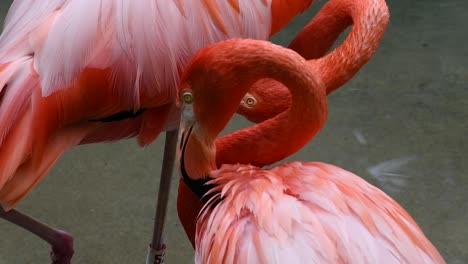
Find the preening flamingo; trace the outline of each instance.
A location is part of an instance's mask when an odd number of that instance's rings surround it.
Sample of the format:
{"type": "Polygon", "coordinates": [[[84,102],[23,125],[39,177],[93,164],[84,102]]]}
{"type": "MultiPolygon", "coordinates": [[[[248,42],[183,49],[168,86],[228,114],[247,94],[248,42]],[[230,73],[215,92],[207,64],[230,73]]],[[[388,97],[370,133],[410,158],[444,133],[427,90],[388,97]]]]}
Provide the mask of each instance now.
{"type": "MultiPolygon", "coordinates": [[[[336,89],[353,77],[372,56],[376,50],[388,23],[389,17],[388,8],[384,0],[329,0],[313,18],[299,33],[289,46],[317,66],[328,94],[336,89]],[[352,24],[352,29],[347,37],[339,47],[327,55],[323,57],[343,30],[352,24]]],[[[291,105],[291,96],[289,90],[279,82],[271,79],[262,79],[254,84],[242,100],[239,112],[250,120],[256,122],[261,122],[274,116],[286,110],[291,105]]],[[[183,179],[180,178],[177,203],[179,216],[190,241],[194,246],[195,228],[196,218],[203,204],[187,187],[183,179]]],[[[232,143],[225,139],[217,140],[217,165],[249,162],[259,167],[264,164],[256,164],[248,160],[238,160],[246,155],[240,149],[231,147],[232,143]]]]}
{"type": "Polygon", "coordinates": [[[327,109],[326,86],[320,77],[320,63],[307,61],[293,51],[264,41],[254,40],[227,40],[202,49],[189,65],[183,76],[179,91],[182,110],[177,157],[181,174],[189,187],[200,197],[209,198],[197,221],[195,263],[431,263],[446,263],[442,257],[408,213],[396,202],[383,192],[352,173],[332,165],[318,162],[289,162],[270,169],[260,168],[247,163],[266,165],[280,160],[302,148],[325,124],[327,109]],[[215,139],[236,111],[240,101],[254,82],[265,77],[272,78],[286,86],[291,92],[292,103],[289,109],[273,118],[251,127],[245,128],[223,137],[231,142],[231,148],[238,147],[243,154],[236,165],[223,165],[218,169],[216,163],[217,155],[215,139]]]}
{"type": "MultiPolygon", "coordinates": [[[[312,0],[293,1],[273,0],[206,0],[200,1],[182,0],[160,1],[68,0],[50,0],[46,1],[16,0],[9,11],[0,40],[0,217],[19,225],[34,233],[52,245],[52,258],[55,263],[69,263],[73,251],[71,235],[43,224],[13,208],[44,176],[64,152],[78,144],[113,141],[137,136],[138,143],[143,146],[153,142],[160,132],[174,130],[178,121],[178,115],[173,103],[180,72],[190,58],[199,48],[218,41],[235,37],[266,39],[283,26],[294,16],[310,6],[312,0]]],[[[176,132],[171,132],[166,139],[167,156],[163,166],[162,178],[166,179],[171,175],[176,132]]],[[[161,200],[167,199],[167,192],[160,192],[161,200]]],[[[167,186],[169,181],[161,179],[161,186],[167,186]]]]}
{"type": "MultiPolygon", "coordinates": [[[[327,94],[331,93],[351,79],[374,54],[388,23],[389,12],[385,0],[329,0],[293,40],[288,47],[295,51],[308,60],[319,59],[320,73],[326,86],[327,94]],[[344,30],[351,24],[352,28],[342,45],[330,54],[331,58],[321,58],[330,48],[344,30]]],[[[245,95],[239,112],[252,122],[260,122],[286,110],[290,104],[291,97],[288,89],[277,82],[266,79],[259,82],[245,95]],[[266,86],[270,87],[264,90],[266,86]]]]}

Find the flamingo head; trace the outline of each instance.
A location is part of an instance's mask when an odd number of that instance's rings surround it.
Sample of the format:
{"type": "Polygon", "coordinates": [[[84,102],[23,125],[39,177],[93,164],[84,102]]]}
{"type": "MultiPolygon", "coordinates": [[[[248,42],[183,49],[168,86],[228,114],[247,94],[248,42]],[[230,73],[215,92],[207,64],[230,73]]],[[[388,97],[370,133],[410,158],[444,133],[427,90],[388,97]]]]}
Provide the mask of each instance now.
{"type": "Polygon", "coordinates": [[[237,111],[237,113],[243,116],[250,121],[256,123],[260,123],[274,117],[288,109],[291,104],[291,93],[284,85],[272,79],[261,79],[252,86],[247,94],[243,98],[237,111]]]}

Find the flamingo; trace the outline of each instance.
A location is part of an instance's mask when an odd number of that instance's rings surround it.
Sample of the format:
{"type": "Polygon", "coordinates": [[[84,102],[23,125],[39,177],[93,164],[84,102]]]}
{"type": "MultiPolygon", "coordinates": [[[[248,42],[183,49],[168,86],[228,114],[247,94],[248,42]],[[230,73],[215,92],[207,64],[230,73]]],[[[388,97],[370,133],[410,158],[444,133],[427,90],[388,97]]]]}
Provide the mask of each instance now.
{"type": "MultiPolygon", "coordinates": [[[[293,40],[288,47],[309,60],[318,59],[324,55],[330,48],[339,36],[348,26],[353,25],[352,29],[344,42],[334,53],[334,58],[322,59],[320,63],[328,63],[320,67],[321,74],[325,79],[327,95],[331,93],[351,79],[372,56],[375,52],[378,42],[370,38],[376,38],[381,39],[388,23],[388,13],[385,1],[381,0],[329,0],[322,8],[298,34],[293,40]]],[[[260,122],[270,118],[286,110],[290,105],[291,96],[288,89],[277,82],[268,79],[260,81],[251,88],[242,101],[239,113],[252,122],[260,122]],[[270,87],[264,90],[266,86],[270,87]]]]}
{"type": "Polygon", "coordinates": [[[355,174],[329,164],[318,162],[289,162],[270,169],[263,169],[248,163],[266,165],[282,159],[302,148],[325,124],[327,113],[327,87],[321,78],[319,61],[307,61],[294,51],[260,40],[233,39],[214,44],[200,50],[186,69],[179,87],[179,99],[182,109],[177,157],[180,173],[192,191],[207,201],[197,221],[195,263],[215,263],[431,263],[445,263],[443,258],[409,214],[393,199],[355,174]],[[241,100],[252,84],[259,79],[266,77],[272,78],[286,86],[291,92],[291,107],[275,117],[251,127],[245,128],[222,137],[243,153],[238,164],[225,164],[217,168],[216,138],[236,111],[241,100]]]}
{"type": "MultiPolygon", "coordinates": [[[[0,217],[31,231],[52,246],[52,263],[69,263],[73,253],[73,240],[71,234],[46,225],[15,209],[16,204],[36,186],[65,151],[79,144],[115,141],[136,136],[139,145],[144,146],[154,141],[161,131],[168,131],[166,141],[159,196],[162,206],[158,206],[156,219],[164,219],[167,192],[162,191],[169,184],[177,133],[178,109],[173,105],[180,73],[190,57],[200,48],[218,41],[235,37],[266,39],[281,28],[294,16],[310,6],[313,0],[284,1],[280,0],[208,0],[198,1],[182,0],[160,1],[66,0],[33,1],[29,0],[15,0],[10,8],[0,40],[0,217]]],[[[162,229],[162,224],[154,232],[152,245],[157,250],[161,245],[157,240],[162,229]]]]}
{"type": "MultiPolygon", "coordinates": [[[[317,66],[326,88],[326,92],[328,95],[353,77],[372,56],[375,52],[388,24],[389,18],[388,8],[384,0],[330,0],[322,8],[299,33],[288,47],[297,52],[312,63],[317,66]],[[347,37],[339,47],[327,55],[322,56],[327,52],[343,30],[352,24],[352,29],[347,37]]],[[[271,118],[286,110],[291,105],[291,95],[288,89],[280,83],[272,79],[262,79],[255,83],[241,101],[238,112],[251,121],[258,123],[271,118]]],[[[179,181],[177,205],[179,218],[190,241],[194,247],[196,218],[204,204],[188,187],[182,177],[179,181]]],[[[233,147],[231,143],[225,140],[217,140],[217,166],[239,162],[239,158],[244,157],[244,153],[233,147]]],[[[251,163],[253,161],[243,160],[251,163]]],[[[252,164],[259,166],[263,164],[252,164]]]]}

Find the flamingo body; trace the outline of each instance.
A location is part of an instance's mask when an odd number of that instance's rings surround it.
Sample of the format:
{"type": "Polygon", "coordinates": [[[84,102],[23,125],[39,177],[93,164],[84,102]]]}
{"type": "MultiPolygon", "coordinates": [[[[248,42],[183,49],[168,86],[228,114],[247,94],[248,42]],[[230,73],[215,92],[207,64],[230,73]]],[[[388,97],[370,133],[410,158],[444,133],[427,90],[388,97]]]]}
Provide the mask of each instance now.
{"type": "Polygon", "coordinates": [[[327,115],[327,85],[321,80],[320,61],[308,61],[291,50],[261,40],[234,39],[213,44],[199,51],[187,68],[179,88],[179,100],[182,109],[177,157],[179,170],[184,182],[200,199],[208,199],[197,220],[195,241],[196,263],[391,263],[445,263],[442,257],[408,213],[390,197],[352,173],[328,164],[313,162],[290,162],[268,170],[259,168],[274,163],[298,151],[322,129],[325,124],[327,115]],[[252,84],[263,78],[271,78],[283,84],[291,92],[291,104],[288,109],[276,116],[253,126],[241,129],[218,138],[252,84]],[[236,152],[244,155],[231,156],[232,161],[238,160],[237,165],[217,164],[220,153],[220,144],[227,153],[236,152]]]}
{"type": "Polygon", "coordinates": [[[197,1],[183,0],[161,1],[67,0],[34,1],[30,0],[16,0],[9,11],[0,40],[0,203],[5,210],[13,208],[42,178],[64,152],[78,144],[119,140],[136,136],[140,145],[148,145],[163,131],[174,128],[178,120],[177,110],[173,104],[180,73],[191,56],[199,49],[211,43],[235,37],[266,39],[293,17],[311,4],[311,0],[295,1],[269,0],[211,0],[197,1]],[[119,112],[135,112],[145,110],[134,118],[109,122],[98,122],[119,112]]]}
{"type": "MultiPolygon", "coordinates": [[[[385,0],[329,0],[298,34],[288,47],[297,52],[318,70],[328,95],[349,80],[370,60],[383,36],[388,23],[390,14],[385,0]],[[346,39],[335,49],[326,54],[342,32],[350,25],[353,25],[346,39]]],[[[292,93],[281,83],[270,78],[257,81],[244,96],[237,111],[251,121],[258,123],[273,118],[291,107],[292,93]]],[[[217,165],[241,163],[262,166],[266,163],[256,163],[256,158],[265,156],[265,153],[257,153],[266,148],[254,148],[244,143],[246,139],[237,137],[223,137],[216,141],[217,165]],[[253,157],[245,154],[245,152],[258,154],[253,157]]],[[[194,247],[196,219],[204,203],[180,180],[177,204],[179,217],[192,244],[194,247]]]]}
{"type": "Polygon", "coordinates": [[[211,192],[217,193],[205,206],[197,222],[196,263],[373,263],[445,263],[443,259],[408,213],[396,202],[380,190],[352,173],[332,165],[318,162],[289,162],[267,170],[245,165],[224,165],[218,170],[210,173],[214,179],[209,183],[217,186],[211,192]]]}

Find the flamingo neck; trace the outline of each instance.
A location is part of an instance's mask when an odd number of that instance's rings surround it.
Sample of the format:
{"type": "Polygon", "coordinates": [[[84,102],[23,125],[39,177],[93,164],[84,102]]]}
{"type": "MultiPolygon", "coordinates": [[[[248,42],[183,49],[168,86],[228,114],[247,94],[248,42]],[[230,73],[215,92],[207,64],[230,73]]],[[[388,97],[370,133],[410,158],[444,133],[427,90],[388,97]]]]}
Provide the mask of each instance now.
{"type": "Polygon", "coordinates": [[[295,16],[309,8],[313,1],[313,0],[286,1],[282,0],[272,0],[271,5],[272,18],[272,22],[270,36],[276,33],[288,23],[295,16]]]}
{"type": "Polygon", "coordinates": [[[310,47],[305,47],[307,42],[302,39],[300,45],[296,42],[291,43],[291,47],[310,59],[322,55],[323,50],[330,47],[334,41],[345,28],[353,23],[352,29],[342,45],[323,58],[318,59],[319,70],[324,82],[328,94],[332,92],[352,78],[372,56],[378,47],[379,42],[383,35],[389,20],[389,13],[388,8],[384,0],[331,0],[306,27],[300,34],[314,35],[315,40],[311,39],[311,43],[320,43],[318,48],[315,54],[310,47]]]}
{"type": "Polygon", "coordinates": [[[317,73],[317,69],[298,54],[291,50],[265,41],[242,39],[233,39],[213,45],[199,52],[187,68],[181,85],[182,89],[190,89],[194,99],[193,104],[187,105],[187,113],[183,116],[193,124],[189,127],[184,124],[182,139],[183,145],[179,145],[178,152],[181,161],[180,165],[185,171],[186,181],[197,181],[206,177],[221,163],[238,163],[262,166],[274,163],[292,154],[304,146],[324,125],[327,114],[327,109],[325,89],[317,73]],[[239,130],[216,140],[216,138],[225,127],[238,108],[240,101],[254,83],[261,78],[270,78],[282,83],[291,92],[292,106],[287,110],[273,118],[253,126],[239,130]],[[221,162],[215,164],[216,159],[221,162]]]}
{"type": "MultiPolygon", "coordinates": [[[[291,93],[292,99],[292,104],[290,108],[277,116],[256,125],[239,130],[224,136],[216,140],[216,161],[218,167],[222,164],[251,164],[260,167],[271,164],[283,159],[297,151],[310,141],[323,126],[325,122],[327,114],[326,98],[323,85],[310,77],[310,72],[317,72],[313,67],[309,65],[310,69],[304,69],[304,67],[282,72],[275,68],[275,76],[268,76],[283,83],[288,88],[291,93]],[[306,70],[308,74],[304,73],[306,70]]],[[[243,95],[247,91],[247,87],[244,88],[243,95]]]]}
{"type": "Polygon", "coordinates": [[[317,59],[323,56],[327,53],[343,31],[353,23],[351,17],[345,10],[350,8],[344,8],[342,4],[343,0],[330,0],[295,37],[287,47],[297,52],[307,60],[317,59]]]}

